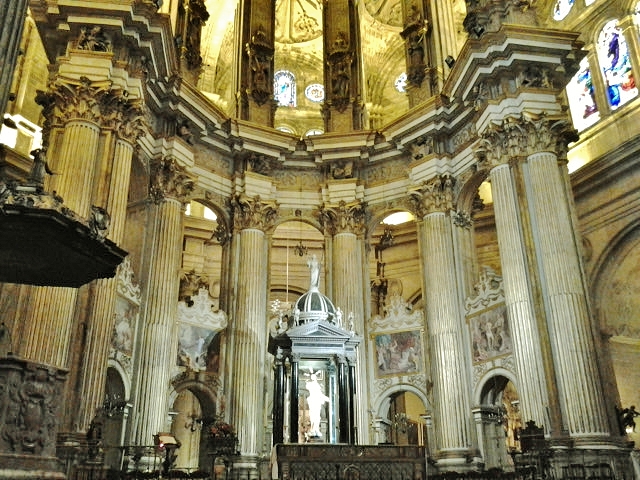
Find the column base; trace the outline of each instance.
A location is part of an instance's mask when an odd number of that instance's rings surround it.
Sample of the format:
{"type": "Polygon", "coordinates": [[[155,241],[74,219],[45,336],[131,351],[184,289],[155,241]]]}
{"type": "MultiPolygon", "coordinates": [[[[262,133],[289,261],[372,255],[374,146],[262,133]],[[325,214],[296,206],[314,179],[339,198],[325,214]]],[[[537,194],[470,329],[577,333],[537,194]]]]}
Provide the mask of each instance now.
{"type": "Polygon", "coordinates": [[[479,471],[484,468],[484,464],[478,452],[474,450],[466,449],[443,449],[438,452],[435,458],[435,466],[439,472],[455,472],[462,473],[466,472],[479,471]]]}

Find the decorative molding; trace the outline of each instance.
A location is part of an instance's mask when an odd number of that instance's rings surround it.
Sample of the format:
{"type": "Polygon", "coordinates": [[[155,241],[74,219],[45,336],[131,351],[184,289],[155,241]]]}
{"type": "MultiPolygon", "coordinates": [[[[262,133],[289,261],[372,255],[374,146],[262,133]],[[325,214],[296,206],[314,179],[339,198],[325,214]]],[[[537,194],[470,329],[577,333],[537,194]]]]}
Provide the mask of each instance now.
{"type": "Polygon", "coordinates": [[[465,308],[468,315],[485,309],[492,305],[504,302],[504,295],[501,276],[497,275],[493,269],[487,266],[483,266],[479,278],[479,282],[474,285],[475,296],[469,296],[465,302],[465,308]]]}
{"type": "Polygon", "coordinates": [[[376,333],[388,331],[406,330],[413,329],[423,329],[425,322],[423,310],[417,310],[413,311],[412,305],[404,300],[401,296],[396,294],[391,296],[385,306],[384,318],[378,315],[373,317],[370,321],[371,332],[376,333]]]}
{"type": "Polygon", "coordinates": [[[221,310],[214,310],[215,304],[206,288],[199,288],[197,294],[191,297],[190,304],[183,300],[178,302],[177,313],[177,321],[194,325],[211,330],[217,333],[223,330],[227,327],[227,316],[225,312],[221,310]]]}

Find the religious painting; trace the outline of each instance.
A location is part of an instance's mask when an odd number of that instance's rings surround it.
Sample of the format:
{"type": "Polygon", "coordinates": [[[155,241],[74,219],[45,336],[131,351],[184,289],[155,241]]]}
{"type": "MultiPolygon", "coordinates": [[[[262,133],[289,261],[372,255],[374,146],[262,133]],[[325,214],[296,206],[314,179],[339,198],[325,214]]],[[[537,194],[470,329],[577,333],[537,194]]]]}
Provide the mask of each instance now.
{"type": "Polygon", "coordinates": [[[186,323],[181,323],[179,327],[178,352],[177,365],[187,368],[194,371],[202,371],[217,372],[219,367],[220,338],[215,331],[186,323]]]}
{"type": "Polygon", "coordinates": [[[512,353],[512,343],[505,305],[499,304],[492,308],[481,312],[469,318],[469,325],[471,332],[473,359],[474,363],[484,362],[496,357],[512,353]]]}
{"type": "Polygon", "coordinates": [[[374,342],[376,350],[376,372],[377,376],[414,374],[419,373],[423,370],[423,361],[422,335],[420,330],[413,330],[390,333],[383,333],[374,335],[374,342]]]}
{"type": "Polygon", "coordinates": [[[115,319],[114,328],[112,336],[112,348],[130,357],[133,352],[133,341],[139,307],[122,297],[117,295],[115,305],[115,319]]]}

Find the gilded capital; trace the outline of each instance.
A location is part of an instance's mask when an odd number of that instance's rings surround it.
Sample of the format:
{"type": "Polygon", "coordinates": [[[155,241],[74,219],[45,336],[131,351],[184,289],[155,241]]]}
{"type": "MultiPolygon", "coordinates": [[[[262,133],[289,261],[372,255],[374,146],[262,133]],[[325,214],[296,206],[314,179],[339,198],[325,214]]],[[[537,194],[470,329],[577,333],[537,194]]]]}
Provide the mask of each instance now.
{"type": "Polygon", "coordinates": [[[173,157],[162,157],[151,162],[150,190],[149,188],[150,196],[154,203],[158,204],[167,199],[172,198],[178,200],[182,203],[185,203],[194,188],[194,181],[184,168],[179,165],[173,157]]]}
{"type": "Polygon", "coordinates": [[[238,231],[251,228],[258,229],[266,232],[273,228],[278,215],[278,207],[275,201],[262,201],[259,195],[251,198],[244,194],[239,194],[232,201],[234,225],[234,229],[238,231]]]}
{"type": "Polygon", "coordinates": [[[414,208],[418,217],[423,217],[429,214],[437,212],[451,212],[454,208],[454,191],[455,179],[449,175],[442,175],[424,182],[420,189],[412,193],[411,199],[414,208]]]}
{"type": "Polygon", "coordinates": [[[361,203],[348,204],[344,201],[340,201],[337,207],[331,207],[324,205],[319,212],[319,219],[324,228],[333,235],[340,233],[350,233],[359,234],[365,231],[366,213],[365,206],[361,203]]]}

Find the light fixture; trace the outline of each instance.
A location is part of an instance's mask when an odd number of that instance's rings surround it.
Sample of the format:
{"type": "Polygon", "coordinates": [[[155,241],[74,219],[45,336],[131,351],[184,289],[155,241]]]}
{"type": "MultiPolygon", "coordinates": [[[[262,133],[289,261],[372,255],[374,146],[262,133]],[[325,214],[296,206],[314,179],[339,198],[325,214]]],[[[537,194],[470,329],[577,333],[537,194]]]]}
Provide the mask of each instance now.
{"type": "Polygon", "coordinates": [[[455,59],[450,55],[449,55],[445,58],[445,62],[449,68],[453,68],[453,67],[455,64],[455,59]]]}
{"type": "Polygon", "coordinates": [[[477,25],[473,27],[473,30],[477,37],[479,37],[484,33],[485,29],[484,27],[480,25],[477,25]]]}
{"type": "Polygon", "coordinates": [[[301,239],[298,244],[294,246],[294,251],[298,256],[302,257],[306,255],[308,250],[307,246],[306,248],[303,244],[301,239]]]}
{"type": "Polygon", "coordinates": [[[202,429],[203,423],[203,419],[194,413],[192,413],[192,414],[188,416],[188,420],[185,424],[185,428],[191,430],[189,431],[194,432],[202,429]]]}

